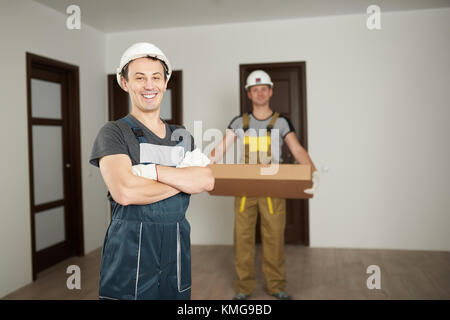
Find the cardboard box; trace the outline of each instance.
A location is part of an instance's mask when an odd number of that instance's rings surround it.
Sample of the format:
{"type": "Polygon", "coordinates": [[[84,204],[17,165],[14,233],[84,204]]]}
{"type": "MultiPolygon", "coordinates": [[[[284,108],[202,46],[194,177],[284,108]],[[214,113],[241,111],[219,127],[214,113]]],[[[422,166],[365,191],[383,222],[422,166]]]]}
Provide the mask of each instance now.
{"type": "Polygon", "coordinates": [[[276,166],[253,164],[213,164],[208,166],[212,169],[215,180],[215,185],[214,190],[208,192],[212,195],[231,196],[267,196],[294,199],[301,199],[312,198],[312,195],[306,194],[302,191],[312,187],[312,170],[310,165],[286,164],[280,164],[275,172],[276,166]],[[261,174],[262,171],[273,174],[261,174]]]}

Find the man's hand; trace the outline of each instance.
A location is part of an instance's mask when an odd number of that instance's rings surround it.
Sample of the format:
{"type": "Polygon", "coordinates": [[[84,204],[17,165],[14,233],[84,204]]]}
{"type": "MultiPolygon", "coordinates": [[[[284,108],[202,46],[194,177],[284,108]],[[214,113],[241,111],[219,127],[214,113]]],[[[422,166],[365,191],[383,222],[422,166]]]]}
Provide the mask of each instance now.
{"type": "Polygon", "coordinates": [[[132,166],[132,171],[134,175],[142,177],[153,180],[159,180],[156,178],[158,178],[156,166],[155,164],[149,164],[147,165],[141,164],[137,165],[132,166]]]}
{"type": "Polygon", "coordinates": [[[191,152],[186,152],[185,156],[181,163],[176,166],[176,168],[182,168],[189,167],[193,166],[206,167],[211,161],[208,157],[201,152],[200,149],[197,148],[191,152]]]}
{"type": "Polygon", "coordinates": [[[320,175],[318,171],[317,170],[313,172],[312,176],[312,180],[313,184],[312,188],[308,189],[305,189],[304,192],[305,193],[309,194],[314,195],[315,192],[319,185],[320,179],[320,175]]]}

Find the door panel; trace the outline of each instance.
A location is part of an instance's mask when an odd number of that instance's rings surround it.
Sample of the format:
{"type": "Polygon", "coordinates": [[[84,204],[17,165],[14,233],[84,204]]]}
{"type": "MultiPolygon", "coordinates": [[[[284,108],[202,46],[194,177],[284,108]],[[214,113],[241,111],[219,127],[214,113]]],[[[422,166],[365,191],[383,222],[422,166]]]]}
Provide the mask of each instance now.
{"type": "Polygon", "coordinates": [[[62,119],[61,110],[61,84],[53,82],[36,79],[31,79],[32,109],[32,118],[39,118],[62,119]]]}
{"type": "Polygon", "coordinates": [[[172,99],[173,89],[168,88],[164,94],[163,98],[161,102],[161,108],[160,117],[165,120],[167,121],[171,121],[172,119],[172,99]]]}
{"type": "Polygon", "coordinates": [[[33,145],[34,191],[34,204],[38,205],[53,201],[64,199],[64,183],[63,160],[62,153],[63,149],[62,142],[62,126],[54,126],[32,125],[33,145]]]}
{"type": "Polygon", "coordinates": [[[65,222],[65,210],[64,206],[55,208],[39,212],[35,217],[36,248],[36,251],[40,251],[62,242],[66,241],[65,222]]]}
{"type": "MultiPolygon", "coordinates": [[[[306,71],[304,62],[295,62],[291,63],[248,64],[240,66],[240,77],[241,113],[252,111],[252,103],[248,98],[245,89],[245,84],[247,76],[253,71],[259,69],[265,70],[270,76],[274,84],[273,91],[273,95],[270,102],[271,109],[289,118],[294,127],[298,138],[302,146],[307,150],[306,121],[306,71]]],[[[309,224],[308,199],[288,199],[286,205],[286,218],[285,243],[309,245],[309,224]]],[[[282,150],[283,163],[294,163],[294,159],[285,143],[282,150]]],[[[260,224],[258,215],[256,235],[257,242],[260,242],[260,224]]]]}

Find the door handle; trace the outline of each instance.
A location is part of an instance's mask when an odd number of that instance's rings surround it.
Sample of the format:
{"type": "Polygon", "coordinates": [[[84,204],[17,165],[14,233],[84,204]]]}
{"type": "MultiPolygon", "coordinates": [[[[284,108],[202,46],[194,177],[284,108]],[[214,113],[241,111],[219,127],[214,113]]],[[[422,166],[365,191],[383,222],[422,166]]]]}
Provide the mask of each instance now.
{"type": "Polygon", "coordinates": [[[67,167],[65,168],[71,168],[71,164],[69,163],[68,162],[65,166],[67,167]]]}

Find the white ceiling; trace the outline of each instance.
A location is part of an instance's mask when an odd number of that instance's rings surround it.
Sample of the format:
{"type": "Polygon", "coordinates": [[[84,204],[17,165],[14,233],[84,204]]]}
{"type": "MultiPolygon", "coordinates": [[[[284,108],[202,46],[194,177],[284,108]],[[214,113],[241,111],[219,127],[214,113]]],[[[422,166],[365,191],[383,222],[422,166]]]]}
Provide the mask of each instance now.
{"type": "Polygon", "coordinates": [[[450,0],[34,0],[65,14],[68,5],[77,4],[81,10],[81,22],[107,33],[134,30],[178,27],[187,26],[220,24],[271,20],[290,19],[294,18],[352,14],[365,14],[368,6],[374,4],[380,6],[381,12],[419,10],[424,9],[450,7],[450,0]]]}

